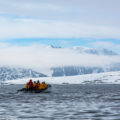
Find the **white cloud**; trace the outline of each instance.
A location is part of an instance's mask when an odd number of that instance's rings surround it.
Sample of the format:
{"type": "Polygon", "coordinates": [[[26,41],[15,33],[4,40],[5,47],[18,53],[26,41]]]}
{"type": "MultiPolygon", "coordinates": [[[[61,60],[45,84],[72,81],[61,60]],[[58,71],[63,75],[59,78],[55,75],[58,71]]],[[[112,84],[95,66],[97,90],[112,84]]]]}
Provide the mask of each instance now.
{"type": "Polygon", "coordinates": [[[91,45],[97,48],[101,48],[112,49],[112,50],[115,49],[113,50],[117,52],[120,51],[120,45],[112,42],[108,42],[104,41],[106,42],[102,41],[97,41],[99,42],[95,42],[91,43],[91,45]]]}
{"type": "Polygon", "coordinates": [[[33,38],[44,37],[56,37],[54,38],[60,37],[69,38],[73,37],[75,38],[84,37],[101,38],[109,38],[107,37],[114,38],[120,38],[120,29],[118,28],[102,26],[91,25],[87,24],[76,23],[68,22],[48,21],[43,21],[32,19],[14,19],[12,20],[1,17],[0,20],[0,39],[21,38],[28,38],[35,37],[33,38]]]}
{"type": "Polygon", "coordinates": [[[30,37],[90,37],[97,38],[95,37],[104,38],[120,38],[120,13],[119,0],[87,0],[34,0],[6,0],[2,1],[2,0],[0,2],[1,7],[0,8],[0,15],[6,17],[10,18],[12,19],[8,19],[0,17],[0,38],[11,38],[30,37]],[[20,18],[16,22],[16,17],[20,18]],[[32,18],[30,19],[20,19],[22,18],[32,18]]]}
{"type": "MultiPolygon", "coordinates": [[[[82,38],[80,37],[87,38],[116,38],[120,39],[120,9],[119,5],[120,1],[118,0],[103,0],[45,0],[4,0],[0,2],[1,7],[0,8],[0,15],[4,17],[0,17],[0,40],[18,38],[39,38],[43,37],[48,38],[82,38]]],[[[24,47],[12,46],[6,43],[7,44],[0,43],[0,65],[22,65],[30,67],[35,67],[42,68],[61,65],[103,65],[108,63],[113,62],[119,61],[119,57],[110,57],[89,55],[77,54],[70,50],[65,49],[61,50],[54,50],[49,48],[45,48],[40,46],[32,46],[24,47]]],[[[92,44],[93,46],[109,48],[116,48],[116,50],[120,50],[120,46],[116,44],[108,42],[97,42],[92,44]]],[[[60,41],[64,44],[67,44],[66,41],[60,41]]]]}
{"type": "Polygon", "coordinates": [[[119,8],[120,1],[118,0],[76,0],[1,0],[0,3],[1,7],[0,8],[0,13],[2,14],[19,16],[20,17],[36,17],[43,20],[51,20],[66,21],[70,22],[71,21],[84,23],[84,22],[88,24],[104,25],[120,26],[119,19],[120,21],[120,6],[119,8]]]}
{"type": "Polygon", "coordinates": [[[63,49],[56,49],[50,48],[46,46],[40,45],[31,45],[33,46],[20,47],[16,46],[12,46],[5,48],[0,49],[0,64],[1,66],[4,65],[16,66],[32,68],[41,70],[42,71],[51,67],[64,66],[75,65],[75,66],[79,65],[84,66],[102,66],[107,65],[111,63],[118,62],[120,61],[120,57],[116,56],[110,57],[112,56],[100,56],[84,54],[79,54],[79,53],[74,51],[70,49],[65,48],[63,49]]]}

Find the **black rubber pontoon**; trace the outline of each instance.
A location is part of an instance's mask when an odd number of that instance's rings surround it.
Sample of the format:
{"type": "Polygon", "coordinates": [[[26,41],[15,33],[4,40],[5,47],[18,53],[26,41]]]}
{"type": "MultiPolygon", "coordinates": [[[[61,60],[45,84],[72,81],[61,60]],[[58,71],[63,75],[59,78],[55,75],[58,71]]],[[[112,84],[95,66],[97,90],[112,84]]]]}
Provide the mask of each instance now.
{"type": "Polygon", "coordinates": [[[36,93],[40,93],[45,91],[49,89],[50,87],[51,89],[51,85],[47,85],[47,88],[41,90],[37,90],[33,88],[32,89],[28,89],[24,88],[18,90],[17,92],[25,92],[36,93]]]}

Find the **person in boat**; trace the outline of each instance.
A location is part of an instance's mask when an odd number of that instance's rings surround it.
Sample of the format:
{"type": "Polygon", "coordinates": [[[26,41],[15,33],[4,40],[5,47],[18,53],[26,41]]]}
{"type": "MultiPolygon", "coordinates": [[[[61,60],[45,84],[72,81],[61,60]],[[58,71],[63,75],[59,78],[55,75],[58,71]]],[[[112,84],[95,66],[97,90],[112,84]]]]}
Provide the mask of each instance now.
{"type": "Polygon", "coordinates": [[[33,89],[33,83],[31,79],[28,84],[28,89],[33,89]]]}
{"type": "Polygon", "coordinates": [[[34,81],[33,86],[35,90],[38,90],[38,88],[40,85],[39,79],[36,83],[36,81],[34,81]]]}
{"type": "Polygon", "coordinates": [[[26,89],[28,89],[28,81],[25,86],[26,89]]]}
{"type": "Polygon", "coordinates": [[[47,88],[47,84],[44,82],[43,82],[39,85],[38,89],[41,90],[43,90],[47,88]]]}
{"type": "Polygon", "coordinates": [[[37,81],[37,85],[39,88],[40,84],[40,81],[38,79],[37,81]]]}
{"type": "Polygon", "coordinates": [[[38,79],[37,82],[35,86],[35,90],[38,90],[40,85],[40,81],[38,79]]]}
{"type": "Polygon", "coordinates": [[[45,89],[47,88],[47,84],[44,82],[42,82],[42,86],[44,90],[45,89]]]}
{"type": "Polygon", "coordinates": [[[35,80],[33,83],[33,88],[35,88],[36,84],[37,84],[35,80]]]}
{"type": "Polygon", "coordinates": [[[47,84],[44,82],[40,83],[39,79],[37,82],[35,80],[33,83],[31,79],[28,83],[27,81],[25,88],[28,89],[32,90],[30,89],[38,90],[43,90],[47,88],[47,84]]]}

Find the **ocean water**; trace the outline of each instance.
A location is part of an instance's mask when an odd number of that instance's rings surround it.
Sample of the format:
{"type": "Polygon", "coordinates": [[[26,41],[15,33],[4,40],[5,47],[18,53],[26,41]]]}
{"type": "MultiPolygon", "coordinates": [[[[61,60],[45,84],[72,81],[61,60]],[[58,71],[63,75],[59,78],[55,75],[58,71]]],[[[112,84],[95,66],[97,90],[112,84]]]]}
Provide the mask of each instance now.
{"type": "Polygon", "coordinates": [[[120,120],[120,85],[91,85],[88,84],[84,85],[52,85],[52,89],[48,92],[44,93],[25,93],[21,92],[17,93],[17,89],[23,88],[25,86],[23,85],[1,85],[0,88],[0,120],[120,120]]]}

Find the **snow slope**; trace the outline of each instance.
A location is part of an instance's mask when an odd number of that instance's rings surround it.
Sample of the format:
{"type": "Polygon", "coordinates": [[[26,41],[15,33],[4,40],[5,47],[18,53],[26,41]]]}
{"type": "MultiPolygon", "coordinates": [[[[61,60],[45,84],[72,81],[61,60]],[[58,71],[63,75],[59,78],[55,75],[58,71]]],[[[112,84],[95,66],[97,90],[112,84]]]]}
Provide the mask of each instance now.
{"type": "Polygon", "coordinates": [[[0,81],[11,80],[19,79],[31,77],[37,78],[40,77],[47,77],[47,76],[41,73],[35,71],[31,69],[20,68],[10,67],[0,67],[0,81]]]}
{"type": "MultiPolygon", "coordinates": [[[[39,78],[40,81],[42,81],[40,82],[44,81],[50,84],[68,84],[66,83],[73,84],[120,84],[120,71],[116,72],[110,72],[95,74],[90,74],[84,75],[72,76],[56,77],[51,77],[39,78]]],[[[5,83],[14,84],[25,84],[30,78],[26,79],[22,79],[14,80],[9,80],[5,81],[5,83]]],[[[38,78],[31,78],[36,81],[37,79],[38,81],[38,78]]]]}

